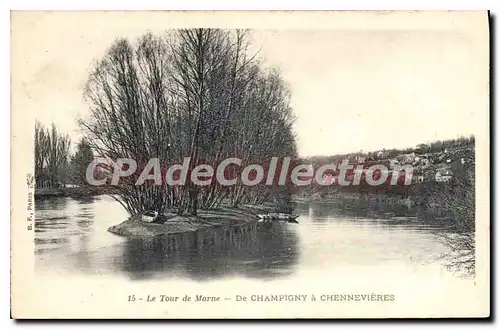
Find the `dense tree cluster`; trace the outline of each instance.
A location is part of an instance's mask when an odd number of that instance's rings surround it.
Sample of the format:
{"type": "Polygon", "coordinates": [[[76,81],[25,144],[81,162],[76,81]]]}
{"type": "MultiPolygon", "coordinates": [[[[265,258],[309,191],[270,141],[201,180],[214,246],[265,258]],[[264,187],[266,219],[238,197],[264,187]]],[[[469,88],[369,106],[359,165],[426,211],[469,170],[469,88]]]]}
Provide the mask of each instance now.
{"type": "Polygon", "coordinates": [[[77,145],[76,153],[72,157],[70,162],[71,174],[71,181],[76,185],[80,186],[84,186],[88,185],[86,177],[86,172],[89,165],[94,159],[94,155],[91,147],[89,143],[86,138],[82,138],[77,145]]]}
{"type": "MultiPolygon", "coordinates": [[[[296,156],[296,147],[292,127],[294,119],[289,102],[290,93],[278,71],[265,69],[257,57],[249,52],[250,36],[248,31],[211,29],[186,29],[173,31],[161,36],[146,34],[134,42],[124,39],[117,40],[98,63],[88,79],[85,96],[91,108],[91,116],[81,122],[88,134],[88,141],[97,154],[112,159],[131,158],[140,164],[146,164],[150,158],[158,158],[164,168],[183,162],[184,157],[190,157],[189,170],[200,164],[208,164],[215,168],[223,159],[234,157],[242,160],[241,168],[251,163],[264,164],[272,157],[296,156]]],[[[135,185],[125,180],[109,191],[119,195],[119,200],[131,214],[152,209],[162,212],[165,208],[176,208],[180,213],[195,214],[199,207],[212,208],[226,202],[236,206],[241,203],[262,202],[276,192],[273,187],[236,185],[225,187],[213,180],[209,186],[197,186],[188,179],[185,186],[149,184],[135,185]]],[[[136,181],[138,173],[129,177],[131,182],[136,181]]]]}
{"type": "Polygon", "coordinates": [[[44,127],[38,120],[35,124],[34,150],[35,166],[35,170],[36,188],[60,187],[68,181],[69,167],[69,158],[70,138],[66,135],[60,133],[53,123],[50,128],[44,127]]]}
{"type": "Polygon", "coordinates": [[[71,141],[68,135],[60,133],[54,123],[48,128],[36,120],[35,126],[34,147],[35,173],[36,183],[36,188],[58,188],[67,186],[69,184],[81,186],[89,186],[86,177],[86,171],[88,166],[94,159],[94,155],[90,144],[84,137],[80,140],[73,155],[71,155],[71,141]]]}

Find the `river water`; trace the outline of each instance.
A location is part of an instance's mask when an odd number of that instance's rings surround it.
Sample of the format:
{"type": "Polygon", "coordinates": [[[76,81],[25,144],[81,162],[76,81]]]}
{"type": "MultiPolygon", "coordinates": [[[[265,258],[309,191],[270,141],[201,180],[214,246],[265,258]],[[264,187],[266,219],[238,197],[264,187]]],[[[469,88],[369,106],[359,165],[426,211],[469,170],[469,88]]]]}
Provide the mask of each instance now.
{"type": "Polygon", "coordinates": [[[418,316],[475,314],[470,306],[484,304],[484,298],[479,294],[474,280],[463,278],[447,271],[437,259],[446,249],[435,235],[443,229],[418,220],[413,210],[402,207],[365,205],[347,202],[325,203],[297,203],[298,224],[284,223],[228,234],[212,230],[178,236],[175,240],[163,238],[130,238],[117,236],[106,231],[110,226],[120,223],[128,216],[125,210],[109,196],[99,196],[87,199],[57,198],[36,200],[35,250],[36,294],[45,298],[60,301],[57,309],[43,309],[57,306],[53,303],[37,304],[41,312],[52,312],[63,317],[111,316],[122,317],[161,317],[168,314],[185,317],[200,315],[212,317],[246,317],[255,314],[292,317],[313,314],[320,316],[359,316],[359,306],[365,316],[418,316]],[[355,307],[349,303],[273,303],[251,303],[256,294],[275,294],[317,294],[318,298],[325,298],[326,294],[341,293],[394,294],[395,302],[360,304],[355,307]],[[189,293],[219,296],[224,304],[189,304],[191,308],[186,308],[183,303],[155,304],[145,308],[129,300],[131,295],[147,300],[147,294],[160,292],[180,296],[189,293]],[[236,307],[243,304],[228,304],[238,300],[237,295],[247,296],[246,307],[236,307]],[[467,296],[467,303],[456,303],[467,296]],[[83,305],[83,307],[67,307],[63,305],[83,305]]]}
{"type": "Polygon", "coordinates": [[[276,279],[280,277],[300,274],[301,270],[326,272],[355,267],[364,272],[371,267],[396,269],[400,271],[411,271],[423,266],[436,265],[436,259],[446,250],[434,234],[441,228],[422,223],[410,212],[403,209],[395,209],[340,205],[332,203],[299,203],[296,210],[300,224],[282,223],[233,236],[229,239],[187,234],[177,241],[174,246],[164,238],[124,238],[107,232],[108,227],[119,223],[127,217],[125,210],[109,196],[100,196],[87,199],[55,198],[36,201],[35,261],[37,271],[61,271],[70,273],[124,276],[132,280],[171,277],[182,277],[199,280],[241,276],[264,279],[276,279]]]}

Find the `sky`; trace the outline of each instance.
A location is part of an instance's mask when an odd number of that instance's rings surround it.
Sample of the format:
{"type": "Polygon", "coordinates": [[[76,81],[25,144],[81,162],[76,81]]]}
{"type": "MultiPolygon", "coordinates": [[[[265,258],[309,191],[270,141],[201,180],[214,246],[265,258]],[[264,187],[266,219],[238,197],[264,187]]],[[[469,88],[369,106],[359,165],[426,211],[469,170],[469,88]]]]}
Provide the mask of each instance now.
{"type": "Polygon", "coordinates": [[[474,49],[468,46],[467,40],[462,35],[452,32],[400,31],[299,31],[278,33],[262,33],[263,46],[270,61],[281,69],[285,79],[290,83],[292,90],[292,105],[298,118],[296,124],[300,151],[308,155],[339,153],[386,148],[413,146],[423,142],[474,134],[474,118],[478,102],[484,95],[485,87],[474,65],[474,49]]]}
{"type": "MultiPolygon", "coordinates": [[[[384,24],[395,18],[371,17],[360,20],[340,15],[336,21],[321,19],[313,20],[308,24],[298,23],[291,29],[284,25],[270,23],[252,31],[252,51],[259,50],[259,56],[265,60],[266,66],[278,68],[291,90],[291,103],[297,118],[294,128],[297,138],[299,153],[304,156],[411,147],[423,142],[476,134],[484,121],[488,106],[488,77],[487,46],[478,31],[476,18],[468,20],[461,16],[443,15],[444,27],[429,28],[429,19],[397,18],[397,24],[384,24]],[[345,25],[346,21],[357,21],[356,25],[345,25]],[[360,24],[376,21],[368,27],[360,24]]],[[[89,113],[82,96],[84,85],[94,61],[102,57],[106,50],[117,37],[126,37],[132,40],[146,32],[161,33],[168,27],[185,22],[175,17],[169,21],[159,15],[147,17],[107,15],[103,13],[74,14],[62,13],[14,15],[12,33],[13,83],[24,95],[18,106],[45,124],[55,123],[60,130],[69,134],[75,141],[83,135],[76,121],[89,113]]],[[[226,17],[211,23],[226,27],[236,23],[226,17]]],[[[250,27],[257,24],[248,19],[250,27]]]]}

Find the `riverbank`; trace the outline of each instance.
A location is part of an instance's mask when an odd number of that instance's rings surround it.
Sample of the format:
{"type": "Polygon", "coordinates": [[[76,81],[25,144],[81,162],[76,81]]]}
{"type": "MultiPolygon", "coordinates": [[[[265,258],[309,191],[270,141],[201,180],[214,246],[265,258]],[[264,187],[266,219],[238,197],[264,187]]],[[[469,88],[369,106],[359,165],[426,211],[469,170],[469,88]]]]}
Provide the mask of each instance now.
{"type": "Polygon", "coordinates": [[[233,229],[246,227],[257,222],[259,213],[269,212],[269,208],[262,206],[243,206],[238,208],[223,208],[207,210],[199,210],[197,216],[182,216],[172,213],[166,213],[159,222],[148,223],[141,220],[139,216],[134,216],[123,222],[108,229],[109,232],[122,236],[161,236],[187,233],[210,228],[233,229]]]}
{"type": "Polygon", "coordinates": [[[366,194],[356,193],[336,192],[338,193],[326,194],[315,193],[313,194],[301,194],[293,196],[292,200],[296,202],[321,202],[344,201],[365,201],[377,203],[377,202],[394,204],[408,206],[406,207],[411,207],[415,206],[415,201],[411,197],[407,197],[395,195],[381,194],[383,193],[377,194],[378,193],[366,194]]]}
{"type": "Polygon", "coordinates": [[[84,187],[62,187],[60,188],[39,188],[35,189],[35,198],[40,198],[61,197],[88,197],[98,195],[100,194],[98,190],[84,187]]]}

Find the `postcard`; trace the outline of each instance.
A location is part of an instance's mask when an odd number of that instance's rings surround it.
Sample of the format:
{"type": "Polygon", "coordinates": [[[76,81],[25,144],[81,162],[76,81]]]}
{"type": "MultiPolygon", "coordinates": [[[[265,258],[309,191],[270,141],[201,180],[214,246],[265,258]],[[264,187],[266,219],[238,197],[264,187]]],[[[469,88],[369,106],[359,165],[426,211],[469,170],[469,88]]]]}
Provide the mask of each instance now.
{"type": "Polygon", "coordinates": [[[219,319],[483,318],[490,316],[489,12],[473,11],[246,12],[104,11],[14,11],[11,15],[11,168],[11,314],[14,319],[219,319]]]}

